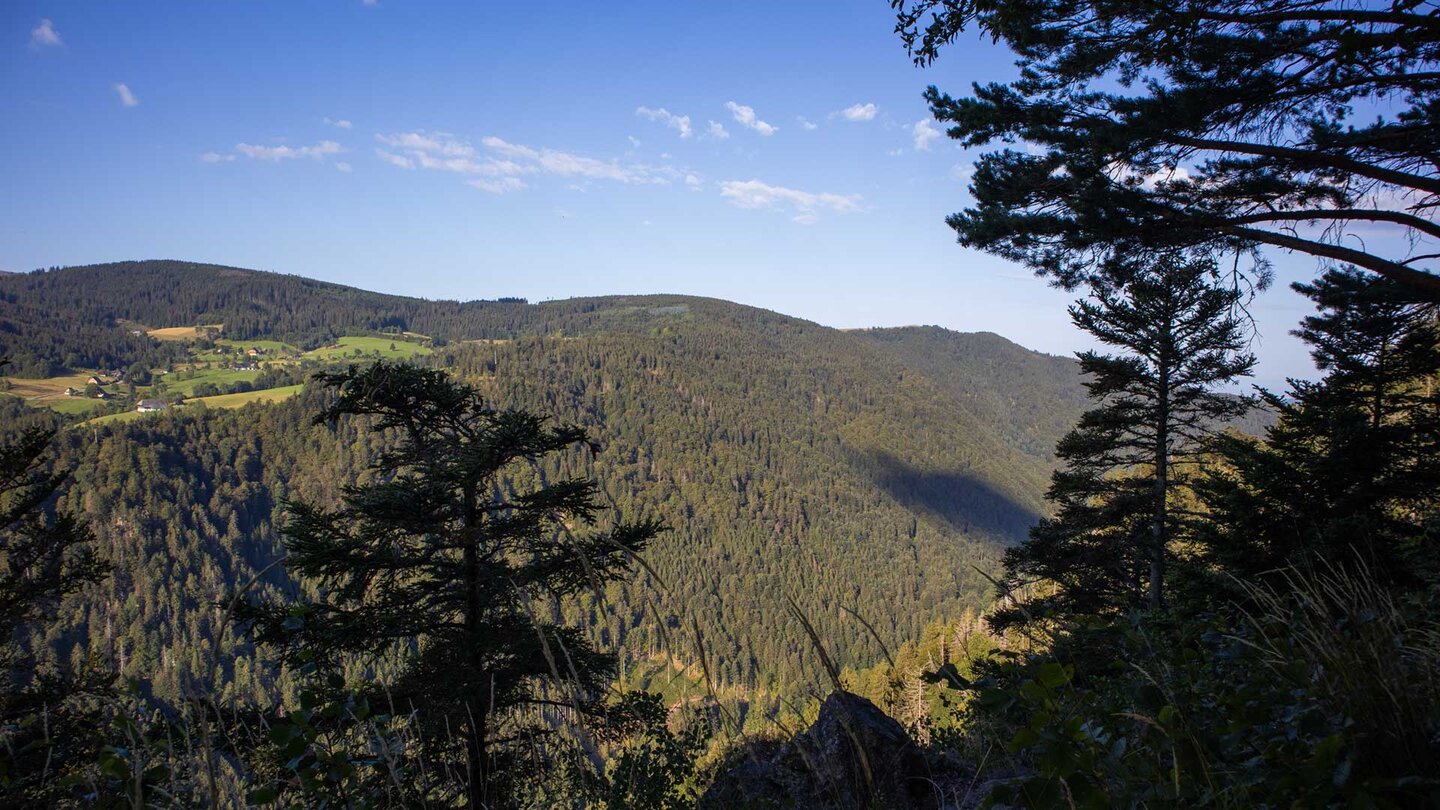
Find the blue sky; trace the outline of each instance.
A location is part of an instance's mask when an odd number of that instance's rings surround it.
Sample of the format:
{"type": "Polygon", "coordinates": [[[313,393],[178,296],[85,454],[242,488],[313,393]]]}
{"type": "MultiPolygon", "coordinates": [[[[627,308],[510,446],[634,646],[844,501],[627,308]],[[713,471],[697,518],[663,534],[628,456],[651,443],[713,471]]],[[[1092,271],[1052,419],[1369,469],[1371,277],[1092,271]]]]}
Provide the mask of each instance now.
{"type": "MultiPolygon", "coordinates": [[[[1010,55],[1001,47],[970,38],[925,71],[912,65],[899,44],[885,0],[768,3],[632,2],[622,3],[364,2],[11,2],[0,5],[0,93],[8,107],[0,135],[0,270],[142,258],[180,258],[299,274],[387,292],[459,299],[520,295],[534,300],[615,293],[677,292],[726,298],[841,327],[921,323],[997,332],[1032,348],[1065,354],[1085,345],[1064,314],[1069,297],[1004,261],[958,247],[942,218],[967,202],[963,177],[971,160],[929,122],[921,92],[931,82],[951,91],[1014,74],[1010,55]]],[[[1311,373],[1303,347],[1285,334],[1308,307],[1280,284],[1260,302],[1260,382],[1311,373]]],[[[1282,281],[1313,275],[1311,258],[1276,256],[1282,281]]]]}

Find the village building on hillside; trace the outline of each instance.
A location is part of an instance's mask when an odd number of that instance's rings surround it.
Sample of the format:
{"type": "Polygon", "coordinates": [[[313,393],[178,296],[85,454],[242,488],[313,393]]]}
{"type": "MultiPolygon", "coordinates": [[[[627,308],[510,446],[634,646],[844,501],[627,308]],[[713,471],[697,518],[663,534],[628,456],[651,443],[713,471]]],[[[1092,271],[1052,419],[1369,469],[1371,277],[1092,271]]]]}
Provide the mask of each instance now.
{"type": "Polygon", "coordinates": [[[166,400],[151,398],[142,399],[137,403],[136,412],[153,412],[165,410],[169,407],[166,400]]]}

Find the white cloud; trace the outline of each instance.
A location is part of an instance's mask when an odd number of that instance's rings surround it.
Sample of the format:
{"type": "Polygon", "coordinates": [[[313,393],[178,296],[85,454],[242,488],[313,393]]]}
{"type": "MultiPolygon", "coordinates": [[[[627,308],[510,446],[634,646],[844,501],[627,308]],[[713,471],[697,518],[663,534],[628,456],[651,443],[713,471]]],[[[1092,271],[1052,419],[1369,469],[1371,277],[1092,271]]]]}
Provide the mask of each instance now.
{"type": "Polygon", "coordinates": [[[350,173],[353,171],[353,167],[347,162],[335,162],[335,168],[342,173],[350,173]]]}
{"type": "Polygon", "coordinates": [[[797,116],[797,120],[801,126],[806,131],[812,131],[818,128],[818,125],[801,116],[797,116]]]}
{"type": "Polygon", "coordinates": [[[379,0],[362,0],[362,4],[369,7],[377,7],[379,4],[379,0]]]}
{"type": "Polygon", "coordinates": [[[601,160],[556,150],[530,147],[490,136],[481,140],[481,149],[443,133],[408,132],[392,134],[377,134],[375,139],[391,149],[377,148],[376,153],[380,158],[400,168],[442,171],[483,178],[470,182],[472,186],[493,193],[516,191],[528,187],[518,178],[528,175],[544,174],[594,180],[610,180],[626,183],[667,183],[684,177],[680,172],[667,166],[655,167],[601,160]]]}
{"type": "Polygon", "coordinates": [[[721,195],[739,208],[780,210],[788,208],[796,213],[794,221],[804,224],[812,224],[818,220],[818,211],[825,210],[840,214],[860,211],[861,196],[829,193],[815,193],[771,185],[755,179],[748,181],[726,181],[721,184],[721,195]]]}
{"type": "Polygon", "coordinates": [[[113,86],[120,98],[122,105],[126,107],[134,107],[139,105],[139,101],[127,85],[123,83],[118,83],[113,86]]]}
{"type": "Polygon", "coordinates": [[[494,194],[499,194],[526,189],[526,184],[517,177],[503,177],[495,180],[477,179],[467,181],[469,186],[494,194]]]}
{"type": "Polygon", "coordinates": [[[353,125],[351,121],[346,119],[332,119],[327,117],[323,120],[327,125],[346,130],[352,129],[353,125]]]}
{"type": "Polygon", "coordinates": [[[843,110],[837,112],[836,114],[851,122],[867,122],[872,120],[878,115],[878,107],[872,103],[861,104],[857,103],[843,110]]]}
{"type": "Polygon", "coordinates": [[[701,181],[699,177],[692,173],[687,173],[685,176],[684,181],[687,186],[693,188],[697,188],[701,185],[701,181]]]}
{"type": "Polygon", "coordinates": [[[47,18],[42,20],[31,32],[30,42],[33,47],[61,46],[63,43],[51,20],[47,18]]]}
{"type": "Polygon", "coordinates": [[[680,116],[673,114],[664,108],[653,109],[641,105],[635,110],[636,115],[652,121],[662,121],[667,126],[678,131],[681,138],[690,138],[692,134],[691,120],[688,115],[680,116]]]}
{"type": "Polygon", "coordinates": [[[468,144],[456,140],[444,133],[427,134],[419,132],[409,132],[391,135],[377,134],[376,139],[383,144],[400,149],[425,152],[444,157],[472,157],[476,155],[476,150],[468,144]]]}
{"type": "Polygon", "coordinates": [[[382,159],[400,168],[409,170],[415,168],[415,162],[404,156],[392,153],[382,149],[376,148],[376,154],[382,159]]]}
{"type": "Polygon", "coordinates": [[[664,183],[678,174],[674,169],[621,164],[617,162],[609,162],[546,148],[538,149],[523,145],[511,143],[494,136],[489,136],[481,140],[485,147],[513,161],[522,161],[528,170],[561,176],[612,180],[624,183],[664,183]]]}
{"type": "Polygon", "coordinates": [[[343,153],[344,149],[335,141],[322,141],[315,145],[299,147],[283,146],[265,146],[242,143],[236,145],[236,150],[250,158],[272,162],[303,158],[321,159],[327,156],[343,153]]]}
{"type": "Polygon", "coordinates": [[[757,118],[755,111],[752,107],[741,105],[733,101],[726,102],[726,108],[731,111],[735,121],[748,128],[768,137],[779,129],[766,122],[757,118]]]}
{"type": "Polygon", "coordinates": [[[710,120],[708,124],[706,135],[716,140],[725,140],[730,137],[729,133],[721,123],[710,120]]]}
{"type": "Polygon", "coordinates": [[[212,164],[224,162],[230,162],[235,160],[235,155],[231,154],[220,154],[212,151],[203,154],[199,157],[202,162],[212,164]]]}
{"type": "Polygon", "coordinates": [[[633,136],[627,136],[632,148],[637,148],[641,146],[642,142],[637,138],[633,136]]]}
{"type": "Polygon", "coordinates": [[[912,130],[915,151],[929,151],[932,142],[941,136],[941,132],[931,125],[929,120],[922,119],[913,125],[912,130]]]}
{"type": "Polygon", "coordinates": [[[1153,189],[1158,183],[1179,182],[1190,181],[1191,175],[1184,166],[1178,167],[1165,167],[1147,175],[1142,178],[1142,186],[1148,189],[1153,189]]]}

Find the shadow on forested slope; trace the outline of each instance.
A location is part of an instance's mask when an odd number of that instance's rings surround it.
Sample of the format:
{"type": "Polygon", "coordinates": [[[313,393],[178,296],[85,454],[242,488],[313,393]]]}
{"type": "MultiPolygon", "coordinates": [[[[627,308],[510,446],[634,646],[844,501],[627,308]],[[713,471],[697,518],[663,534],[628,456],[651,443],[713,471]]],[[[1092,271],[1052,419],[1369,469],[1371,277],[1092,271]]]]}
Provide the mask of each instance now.
{"type": "Polygon", "coordinates": [[[965,534],[980,532],[1011,541],[1021,540],[1041,516],[1035,509],[1022,503],[967,470],[927,470],[918,468],[898,457],[883,451],[875,451],[866,455],[863,462],[875,483],[909,508],[943,521],[955,530],[965,534]]]}

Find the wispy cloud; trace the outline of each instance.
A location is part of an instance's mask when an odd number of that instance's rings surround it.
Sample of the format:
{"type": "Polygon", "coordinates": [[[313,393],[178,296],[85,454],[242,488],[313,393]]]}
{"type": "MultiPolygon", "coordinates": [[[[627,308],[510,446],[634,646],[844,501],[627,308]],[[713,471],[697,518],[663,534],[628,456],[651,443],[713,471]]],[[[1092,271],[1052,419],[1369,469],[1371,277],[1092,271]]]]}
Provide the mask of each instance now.
{"type": "Polygon", "coordinates": [[[733,100],[726,103],[726,107],[732,114],[736,122],[767,137],[773,134],[779,129],[758,118],[753,108],[749,106],[739,104],[733,100]]]}
{"type": "Polygon", "coordinates": [[[327,125],[346,130],[352,129],[353,125],[351,121],[347,119],[332,119],[328,117],[323,119],[327,125]]]}
{"type": "Polygon", "coordinates": [[[199,159],[205,163],[213,164],[225,162],[230,162],[235,160],[235,154],[222,154],[211,151],[200,155],[199,159]]]}
{"type": "Polygon", "coordinates": [[[941,133],[928,120],[922,119],[912,126],[912,134],[914,141],[914,148],[918,151],[929,151],[932,142],[940,137],[941,133]]]}
{"type": "Polygon", "coordinates": [[[861,196],[857,194],[845,195],[830,193],[816,193],[772,185],[754,179],[747,181],[726,181],[721,184],[721,195],[737,207],[748,209],[790,210],[796,213],[792,220],[802,224],[812,224],[818,220],[818,214],[821,210],[841,214],[860,211],[861,196]]]}
{"type": "Polygon", "coordinates": [[[414,169],[415,165],[414,161],[407,157],[389,152],[383,149],[377,148],[376,153],[380,158],[402,169],[414,169]]]}
{"type": "Polygon", "coordinates": [[[527,185],[517,177],[503,177],[495,180],[479,179],[468,180],[467,184],[480,190],[495,194],[501,194],[525,189],[527,185]]]}
{"type": "Polygon", "coordinates": [[[118,83],[113,86],[119,96],[122,105],[126,107],[135,107],[139,105],[139,101],[129,87],[124,83],[118,83]]]}
{"type": "Polygon", "coordinates": [[[341,145],[336,142],[326,140],[311,146],[293,147],[287,145],[275,146],[267,146],[242,143],[236,145],[236,151],[250,158],[270,162],[280,162],[286,160],[305,158],[322,159],[328,156],[339,154],[345,151],[341,145]]]}
{"type": "Polygon", "coordinates": [[[730,134],[721,123],[710,120],[708,124],[706,136],[716,140],[725,140],[729,138],[730,134]]]}
{"type": "Polygon", "coordinates": [[[870,103],[862,104],[857,103],[834,114],[852,122],[867,122],[873,120],[877,115],[879,111],[877,105],[870,103]]]}
{"type": "Polygon", "coordinates": [[[343,173],[350,173],[353,171],[353,167],[347,162],[336,162],[334,165],[337,170],[343,173]]]}
{"type": "Polygon", "coordinates": [[[41,20],[37,26],[30,32],[30,42],[33,47],[50,47],[63,45],[60,35],[55,29],[52,20],[47,18],[41,20]]]}
{"type": "Polygon", "coordinates": [[[805,131],[812,131],[818,128],[818,125],[810,121],[803,116],[798,116],[797,121],[805,131]]]}
{"type": "Polygon", "coordinates": [[[546,175],[593,180],[608,180],[629,184],[668,183],[684,176],[669,166],[657,167],[602,160],[548,148],[537,148],[510,142],[494,136],[482,138],[479,148],[444,133],[409,132],[392,134],[377,134],[376,139],[389,149],[377,148],[377,155],[391,164],[404,169],[423,169],[456,173],[476,177],[469,184],[486,192],[501,193],[521,190],[528,186],[518,178],[529,175],[546,175]]]}
{"type": "Polygon", "coordinates": [[[523,161],[535,171],[566,177],[612,180],[624,183],[647,183],[666,182],[675,172],[670,170],[609,162],[546,148],[538,149],[523,145],[511,143],[490,135],[482,140],[482,144],[488,149],[513,160],[523,161]]]}
{"type": "Polygon", "coordinates": [[[691,120],[688,115],[676,115],[663,108],[653,109],[645,106],[641,106],[636,109],[635,114],[652,121],[661,121],[667,126],[678,131],[679,135],[682,139],[690,138],[692,134],[691,120]]]}

